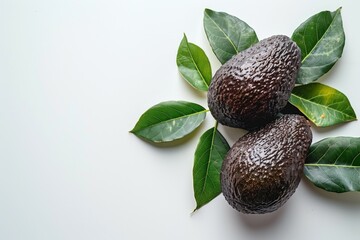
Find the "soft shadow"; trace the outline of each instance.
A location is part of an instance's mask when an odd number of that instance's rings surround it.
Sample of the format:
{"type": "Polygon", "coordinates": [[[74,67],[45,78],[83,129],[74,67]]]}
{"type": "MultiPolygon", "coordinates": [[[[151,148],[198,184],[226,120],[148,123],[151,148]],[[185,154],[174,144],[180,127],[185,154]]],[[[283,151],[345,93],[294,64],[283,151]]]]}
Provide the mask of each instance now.
{"type": "Polygon", "coordinates": [[[336,203],[337,204],[341,204],[344,206],[353,207],[355,206],[360,207],[360,193],[358,192],[357,192],[335,193],[326,191],[317,187],[312,183],[305,177],[304,178],[302,182],[303,182],[305,187],[313,192],[318,196],[322,198],[327,201],[331,201],[336,203]]]}
{"type": "Polygon", "coordinates": [[[200,91],[191,86],[186,80],[182,78],[182,77],[179,72],[178,75],[178,81],[181,82],[181,83],[186,90],[187,91],[191,92],[192,94],[198,97],[203,99],[207,97],[207,93],[205,92],[200,91]]]}
{"type": "Polygon", "coordinates": [[[326,73],[319,78],[319,79],[315,81],[318,82],[328,85],[330,85],[326,83],[327,79],[332,80],[337,76],[338,72],[337,72],[338,70],[336,69],[340,68],[340,69],[344,67],[342,61],[341,57],[332,68],[326,73]]]}
{"type": "Polygon", "coordinates": [[[240,214],[239,217],[242,223],[248,225],[246,226],[253,230],[269,228],[271,227],[279,221],[284,214],[286,210],[286,205],[281,207],[277,210],[271,213],[261,214],[240,214]]]}
{"type": "Polygon", "coordinates": [[[288,101],[287,104],[281,111],[282,114],[295,114],[300,115],[306,118],[307,119],[308,119],[300,110],[290,103],[288,101]]]}
{"type": "Polygon", "coordinates": [[[312,130],[316,133],[321,134],[333,131],[342,127],[348,123],[346,121],[345,123],[341,123],[336,125],[325,127],[319,127],[315,126],[312,122],[312,127],[311,125],[312,130]]]}
{"type": "Polygon", "coordinates": [[[227,127],[228,126],[220,125],[219,123],[219,128],[220,132],[222,132],[227,140],[230,146],[231,146],[241,137],[247,133],[247,131],[243,129],[227,127]]]}

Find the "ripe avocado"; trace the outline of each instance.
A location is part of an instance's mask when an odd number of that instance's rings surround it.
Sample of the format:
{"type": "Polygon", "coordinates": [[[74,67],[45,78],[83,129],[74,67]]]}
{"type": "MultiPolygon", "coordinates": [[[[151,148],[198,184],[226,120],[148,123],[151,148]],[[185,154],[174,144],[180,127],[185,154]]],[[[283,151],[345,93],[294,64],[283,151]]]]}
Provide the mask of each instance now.
{"type": "Polygon", "coordinates": [[[221,172],[221,184],[223,195],[230,205],[237,210],[244,213],[260,214],[275,211],[287,201],[295,191],[300,181],[303,170],[304,164],[312,139],[312,134],[309,124],[305,118],[299,115],[284,115],[279,118],[269,123],[260,129],[246,134],[237,141],[228,152],[223,162],[221,172]]]}
{"type": "Polygon", "coordinates": [[[259,127],[272,120],[285,106],[295,85],[295,81],[301,62],[301,51],[297,45],[289,37],[281,35],[276,35],[263,40],[236,55],[223,65],[219,69],[214,76],[209,87],[208,94],[208,105],[212,115],[219,122],[224,125],[242,128],[250,130],[259,127]]]}

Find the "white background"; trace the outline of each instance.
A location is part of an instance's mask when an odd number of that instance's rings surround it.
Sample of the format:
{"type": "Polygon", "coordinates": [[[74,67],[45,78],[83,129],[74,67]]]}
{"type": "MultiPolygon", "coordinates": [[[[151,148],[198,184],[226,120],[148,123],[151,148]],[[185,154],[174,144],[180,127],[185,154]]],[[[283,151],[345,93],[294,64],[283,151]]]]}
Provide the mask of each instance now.
{"type": "MultiPolygon", "coordinates": [[[[334,194],[317,189],[304,178],[296,192],[286,205],[274,213],[265,215],[243,215],[232,209],[221,195],[192,215],[195,204],[192,188],[193,154],[200,134],[214,125],[210,114],[197,132],[179,144],[151,145],[129,133],[141,114],[152,105],[168,100],[189,100],[206,106],[206,96],[195,91],[179,77],[175,61],[178,46],[185,31],[190,41],[202,47],[210,58],[214,72],[220,66],[207,42],[202,23],[204,7],[227,12],[237,16],[255,29],[260,39],[277,34],[291,35],[294,29],[311,15],[323,10],[335,10],[341,6],[346,36],[346,44],[342,58],[321,81],[345,93],[360,117],[359,75],[360,55],[360,4],[355,1],[231,1],[99,0],[22,0],[0,0],[0,239],[8,240],[73,239],[230,239],[360,239],[360,193],[334,194]]],[[[314,142],[328,136],[360,136],[360,122],[356,121],[327,129],[314,129],[314,142]]],[[[220,127],[220,131],[226,136],[231,144],[243,133],[238,130],[220,127]]]]}

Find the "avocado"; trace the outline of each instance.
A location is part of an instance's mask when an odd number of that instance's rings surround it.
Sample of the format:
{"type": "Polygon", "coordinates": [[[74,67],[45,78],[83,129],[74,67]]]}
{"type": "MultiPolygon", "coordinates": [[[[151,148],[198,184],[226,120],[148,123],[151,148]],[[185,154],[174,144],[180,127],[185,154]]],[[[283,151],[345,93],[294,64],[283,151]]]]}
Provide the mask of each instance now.
{"type": "Polygon", "coordinates": [[[292,115],[284,115],[269,123],[262,128],[258,130],[247,133],[242,137],[232,146],[224,160],[222,166],[220,176],[222,191],[225,198],[232,207],[243,213],[260,214],[275,211],[287,201],[295,191],[300,181],[309,147],[312,141],[312,134],[309,124],[305,118],[299,115],[292,115]]]}
{"type": "Polygon", "coordinates": [[[243,128],[249,130],[259,127],[274,119],[276,116],[286,104],[294,87],[296,78],[301,62],[301,51],[297,45],[289,37],[282,35],[276,35],[263,40],[236,55],[219,68],[212,80],[208,92],[208,105],[212,115],[219,122],[224,125],[232,127],[243,128]]]}

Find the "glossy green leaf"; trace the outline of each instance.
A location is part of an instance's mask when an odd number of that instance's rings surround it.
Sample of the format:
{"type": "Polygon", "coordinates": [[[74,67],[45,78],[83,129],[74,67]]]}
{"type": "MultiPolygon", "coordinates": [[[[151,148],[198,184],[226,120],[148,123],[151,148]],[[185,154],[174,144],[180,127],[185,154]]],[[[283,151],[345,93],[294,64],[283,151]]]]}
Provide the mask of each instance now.
{"type": "Polygon", "coordinates": [[[208,58],[205,53],[201,48],[194,44],[188,42],[186,35],[185,34],[182,40],[178,49],[177,58],[177,65],[180,73],[185,80],[193,87],[201,91],[207,91],[212,77],[211,66],[208,58]]]}
{"type": "Polygon", "coordinates": [[[345,36],[342,23],[341,8],[340,8],[334,12],[324,11],[317,14],[309,18],[294,31],[292,38],[300,48],[302,53],[302,64],[299,71],[296,83],[303,84],[309,83],[316,80],[330,70],[340,57],[342,54],[345,42],[345,36]]]}
{"type": "Polygon", "coordinates": [[[311,84],[296,86],[293,90],[289,100],[289,102],[295,106],[310,120],[317,126],[324,127],[333,125],[345,122],[350,121],[356,120],[356,115],[348,99],[344,94],[337,90],[323,84],[317,83],[311,83],[311,84]]]}
{"type": "Polygon", "coordinates": [[[202,135],[197,146],[195,153],[194,165],[193,170],[193,181],[194,193],[197,205],[194,211],[198,209],[209,202],[221,193],[220,176],[220,172],[222,163],[230,147],[229,146],[226,140],[222,135],[217,129],[217,125],[215,127],[208,130],[202,135]]]}
{"type": "Polygon", "coordinates": [[[307,178],[318,187],[328,191],[342,193],[340,192],[360,191],[360,138],[348,137],[336,137],[324,139],[314,144],[310,147],[310,151],[307,160],[306,160],[304,172],[307,178]]]}
{"type": "Polygon", "coordinates": [[[227,61],[234,55],[248,48],[253,44],[258,42],[257,36],[254,30],[246,23],[236,17],[223,12],[217,12],[209,9],[205,9],[204,16],[204,26],[206,34],[213,51],[221,63],[223,64],[227,61]]]}
{"type": "Polygon", "coordinates": [[[197,104],[184,101],[167,101],[156,105],[147,110],[140,118],[131,132],[137,136],[153,142],[167,142],[179,139],[190,133],[198,127],[202,123],[205,118],[207,110],[197,104]]]}

